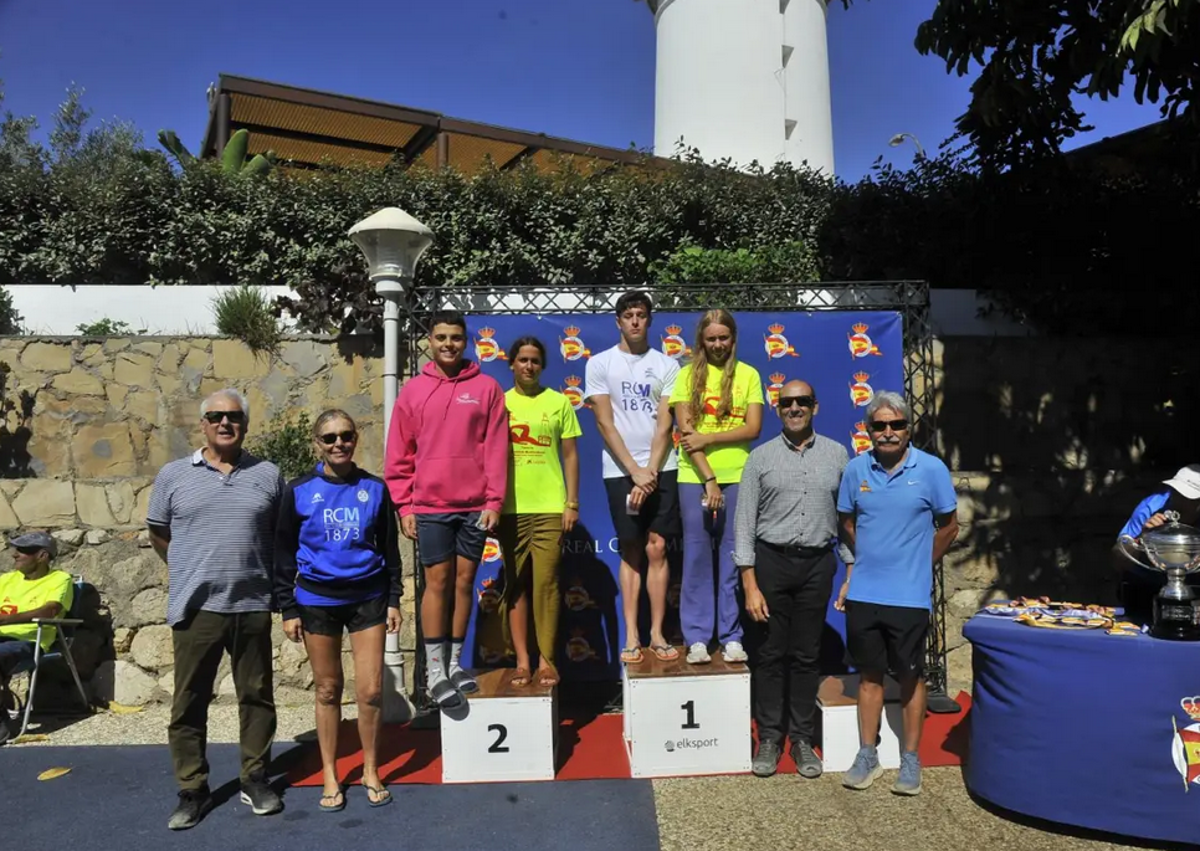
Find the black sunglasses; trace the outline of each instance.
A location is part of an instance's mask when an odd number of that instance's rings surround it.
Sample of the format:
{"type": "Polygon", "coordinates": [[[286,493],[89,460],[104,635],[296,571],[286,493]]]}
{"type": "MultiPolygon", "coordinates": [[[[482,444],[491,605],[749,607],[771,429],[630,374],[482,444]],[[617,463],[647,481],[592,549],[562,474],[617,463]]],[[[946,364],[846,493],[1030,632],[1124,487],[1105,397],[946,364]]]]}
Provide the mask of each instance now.
{"type": "Polygon", "coordinates": [[[319,440],[325,445],[330,446],[334,445],[338,438],[340,437],[343,443],[349,444],[355,442],[357,435],[355,431],[350,430],[336,433],[328,433],[319,435],[319,440]]]}
{"type": "Polygon", "coordinates": [[[786,409],[794,405],[798,405],[799,407],[810,408],[814,406],[816,399],[812,396],[806,395],[791,397],[779,397],[777,406],[781,409],[786,409]]]}
{"type": "Polygon", "coordinates": [[[884,421],[877,420],[870,423],[870,427],[873,432],[880,433],[886,431],[889,427],[895,432],[899,432],[907,430],[908,426],[908,421],[903,419],[896,420],[884,421]]]}
{"type": "Polygon", "coordinates": [[[240,425],[246,423],[246,416],[244,411],[238,410],[232,411],[210,411],[203,414],[203,418],[211,424],[219,424],[226,417],[231,424],[240,425]]]}

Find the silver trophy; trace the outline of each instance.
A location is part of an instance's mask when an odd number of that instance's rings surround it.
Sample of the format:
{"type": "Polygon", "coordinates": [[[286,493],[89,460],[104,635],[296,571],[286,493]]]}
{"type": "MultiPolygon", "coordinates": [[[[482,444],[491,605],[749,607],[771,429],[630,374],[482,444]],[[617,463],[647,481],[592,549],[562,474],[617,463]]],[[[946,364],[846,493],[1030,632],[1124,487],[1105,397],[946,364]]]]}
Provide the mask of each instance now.
{"type": "Polygon", "coordinates": [[[1193,589],[1186,583],[1186,577],[1200,568],[1200,529],[1179,523],[1179,512],[1168,511],[1163,513],[1168,521],[1165,525],[1144,533],[1139,538],[1123,537],[1118,541],[1126,556],[1139,565],[1150,570],[1166,573],[1166,583],[1154,600],[1151,635],[1164,639],[1189,641],[1200,640],[1200,627],[1193,589]]]}

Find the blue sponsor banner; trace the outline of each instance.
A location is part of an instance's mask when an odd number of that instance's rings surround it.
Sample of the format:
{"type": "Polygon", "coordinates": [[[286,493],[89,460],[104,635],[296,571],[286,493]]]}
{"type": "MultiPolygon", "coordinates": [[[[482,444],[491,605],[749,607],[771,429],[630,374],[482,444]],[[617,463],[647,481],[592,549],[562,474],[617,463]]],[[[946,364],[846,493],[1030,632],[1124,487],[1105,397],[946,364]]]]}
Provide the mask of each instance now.
{"type": "MultiPolygon", "coordinates": [[[[536,335],[546,346],[548,358],[541,383],[565,394],[578,411],[583,434],[578,443],[581,471],[579,525],[564,541],[559,576],[562,606],[557,663],[564,681],[605,681],[619,678],[619,655],[624,639],[618,578],[619,556],[601,473],[602,440],[582,396],[587,359],[617,343],[619,335],[613,314],[564,314],[556,315],[467,316],[471,341],[468,353],[507,390],[514,382],[504,351],[519,336],[536,335]]],[[[877,390],[903,391],[903,325],[898,312],[734,313],[739,329],[738,358],[758,371],[772,405],[785,381],[802,378],[813,386],[821,406],[814,423],[819,433],[845,443],[852,457],[870,447],[864,423],[865,408],[877,390]]],[[[476,580],[476,605],[463,653],[478,667],[494,667],[512,663],[506,652],[500,602],[503,589],[502,555],[495,540],[489,540],[476,580]]],[[[701,313],[655,313],[650,331],[651,344],[686,364],[701,313]]],[[[829,602],[822,655],[825,672],[844,671],[844,618],[829,602]]],[[[678,540],[672,546],[667,632],[677,643],[680,555],[678,540]]],[[[765,412],[760,444],[780,432],[780,420],[770,408],[765,412]]],[[[641,635],[648,637],[648,608],[643,594],[641,635]]],[[[845,575],[840,563],[834,593],[845,575]]]]}

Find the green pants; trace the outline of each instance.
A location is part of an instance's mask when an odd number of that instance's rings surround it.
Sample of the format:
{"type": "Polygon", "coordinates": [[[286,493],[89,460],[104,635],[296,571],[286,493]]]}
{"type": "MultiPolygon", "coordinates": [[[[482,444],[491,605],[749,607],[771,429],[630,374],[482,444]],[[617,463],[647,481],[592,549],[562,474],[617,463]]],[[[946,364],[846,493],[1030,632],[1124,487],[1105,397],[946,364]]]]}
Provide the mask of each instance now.
{"type": "Polygon", "coordinates": [[[174,695],[168,735],[176,780],[181,790],[195,790],[208,787],[209,766],[206,756],[208,707],[213,695],[218,668],[224,653],[229,653],[239,710],[241,757],[241,780],[264,779],[276,730],[276,715],[273,694],[271,615],[267,611],[230,614],[196,611],[173,627],[174,667],[174,695]]]}
{"type": "Polygon", "coordinates": [[[503,616],[506,643],[511,644],[511,634],[508,627],[508,613],[520,592],[525,589],[530,595],[530,608],[534,623],[532,632],[539,658],[556,665],[556,645],[561,604],[558,577],[562,535],[562,514],[506,514],[501,517],[498,537],[504,559],[505,589],[503,616]]]}

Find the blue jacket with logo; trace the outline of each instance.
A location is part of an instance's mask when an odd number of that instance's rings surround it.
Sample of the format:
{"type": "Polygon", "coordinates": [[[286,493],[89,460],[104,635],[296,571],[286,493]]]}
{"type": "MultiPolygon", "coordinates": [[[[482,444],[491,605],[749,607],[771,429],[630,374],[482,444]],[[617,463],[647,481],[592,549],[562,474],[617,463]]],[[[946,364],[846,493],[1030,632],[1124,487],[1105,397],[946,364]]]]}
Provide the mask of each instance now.
{"type": "Polygon", "coordinates": [[[401,594],[400,565],[394,504],[382,479],[357,469],[344,481],[325,476],[321,463],[313,471],[290,482],[283,493],[276,533],[274,601],[285,619],[298,617],[298,605],[327,606],[364,602],[386,594],[389,606],[397,608],[401,594]]]}

